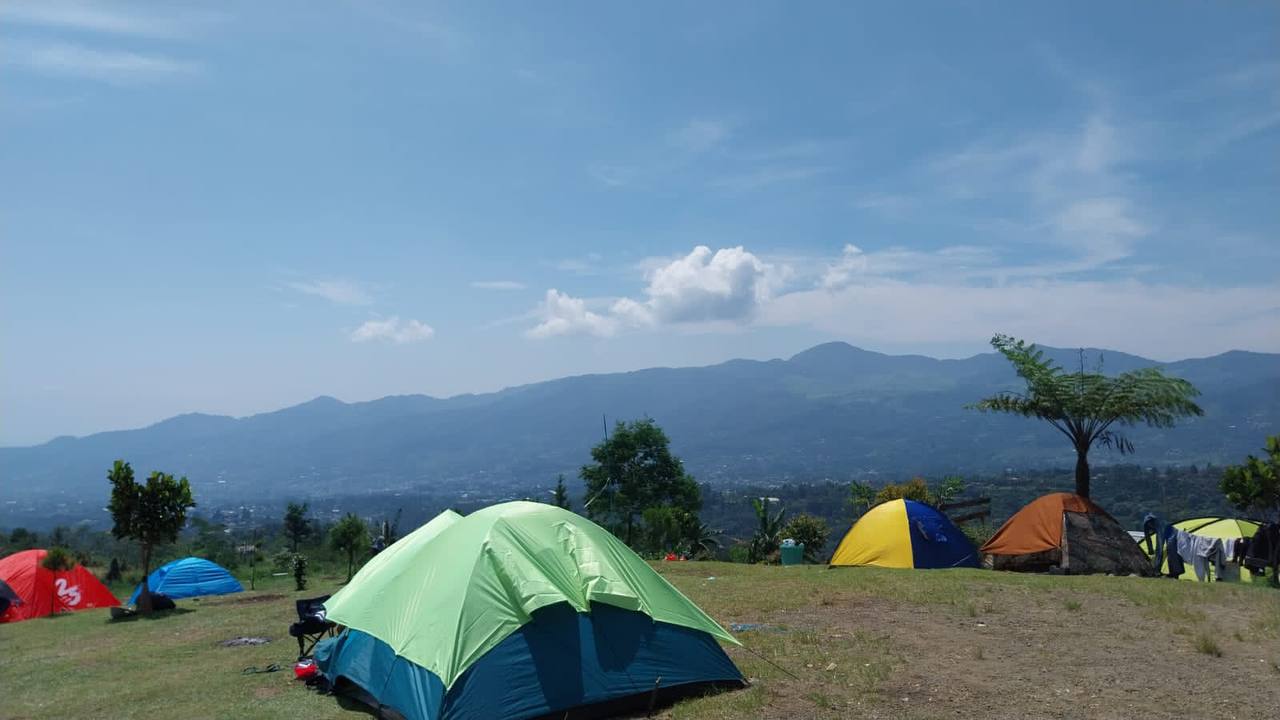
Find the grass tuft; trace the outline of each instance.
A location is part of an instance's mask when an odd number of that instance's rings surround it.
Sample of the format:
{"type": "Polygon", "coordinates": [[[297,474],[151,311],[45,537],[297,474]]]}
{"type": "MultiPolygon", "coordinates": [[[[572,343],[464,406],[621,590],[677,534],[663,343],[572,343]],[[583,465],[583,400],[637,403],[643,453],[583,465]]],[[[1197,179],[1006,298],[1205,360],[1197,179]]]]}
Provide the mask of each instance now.
{"type": "Polygon", "coordinates": [[[1213,637],[1205,633],[1202,633],[1195,638],[1195,648],[1197,652],[1214,657],[1221,657],[1222,653],[1221,649],[1213,637]]]}

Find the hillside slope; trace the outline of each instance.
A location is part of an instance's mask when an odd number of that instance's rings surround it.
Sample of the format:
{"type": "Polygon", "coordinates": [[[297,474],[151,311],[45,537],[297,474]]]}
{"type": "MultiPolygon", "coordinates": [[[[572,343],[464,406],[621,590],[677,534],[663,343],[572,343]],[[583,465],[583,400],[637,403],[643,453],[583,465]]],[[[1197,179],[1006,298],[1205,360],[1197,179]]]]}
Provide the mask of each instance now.
{"type": "MultiPolygon", "coordinates": [[[[37,447],[0,449],[0,500],[20,499],[31,494],[104,492],[104,473],[114,458],[127,458],[143,473],[157,468],[189,476],[204,499],[257,499],[296,493],[299,486],[318,492],[403,489],[416,486],[517,487],[576,470],[602,435],[601,421],[652,416],[666,429],[691,472],[704,481],[842,478],[859,475],[991,471],[1006,468],[1072,464],[1070,450],[1052,429],[1039,422],[976,413],[965,406],[998,389],[1020,386],[1005,360],[991,353],[958,360],[884,355],[833,342],[806,350],[786,360],[728,362],[714,366],[570,377],[487,394],[454,397],[400,396],[352,404],[324,396],[297,406],[240,419],[197,414],[177,416],[146,428],[55,440],[37,447]]],[[[1146,464],[1233,462],[1260,446],[1265,435],[1280,430],[1280,355],[1233,352],[1209,358],[1170,362],[1165,369],[1198,385],[1206,415],[1168,431],[1133,430],[1139,452],[1128,461],[1146,464]]],[[[1157,364],[1144,358],[1107,351],[1101,354],[1108,373],[1157,364]]],[[[1068,368],[1080,362],[1075,351],[1050,350],[1068,368]]],[[[1095,462],[1121,459],[1099,450],[1095,462]]],[[[1096,363],[1100,351],[1090,350],[1087,363],[1096,363]]]]}

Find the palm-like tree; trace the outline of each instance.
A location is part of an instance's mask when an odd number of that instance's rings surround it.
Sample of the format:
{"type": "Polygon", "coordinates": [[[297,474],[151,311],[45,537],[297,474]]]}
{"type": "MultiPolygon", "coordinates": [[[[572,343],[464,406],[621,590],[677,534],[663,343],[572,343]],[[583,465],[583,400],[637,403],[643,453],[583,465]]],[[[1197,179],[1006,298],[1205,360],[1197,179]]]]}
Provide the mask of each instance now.
{"type": "Polygon", "coordinates": [[[689,548],[689,557],[693,559],[702,559],[714,556],[721,546],[720,537],[724,531],[710,528],[706,523],[699,522],[688,538],[689,548]]]}
{"type": "Polygon", "coordinates": [[[1120,427],[1140,424],[1160,428],[1172,427],[1179,418],[1203,415],[1203,411],[1192,399],[1200,394],[1191,383],[1183,379],[1166,376],[1159,368],[1145,368],[1109,377],[1097,372],[1086,372],[1082,360],[1080,371],[1068,373],[1046,358],[1036,346],[998,333],[991,341],[992,346],[1009,360],[1026,385],[1025,392],[1001,392],[970,406],[981,411],[1004,412],[1045,420],[1070,440],[1077,456],[1075,472],[1076,493],[1087,498],[1090,492],[1089,450],[1095,442],[1126,454],[1134,450],[1133,443],[1118,431],[1120,427]]]}

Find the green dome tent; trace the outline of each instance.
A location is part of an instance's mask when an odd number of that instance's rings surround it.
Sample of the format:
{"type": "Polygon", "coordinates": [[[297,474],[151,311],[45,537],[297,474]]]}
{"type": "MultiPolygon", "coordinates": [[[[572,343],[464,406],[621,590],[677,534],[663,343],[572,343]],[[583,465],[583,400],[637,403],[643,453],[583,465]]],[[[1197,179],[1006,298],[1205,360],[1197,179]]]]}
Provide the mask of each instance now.
{"type": "Polygon", "coordinates": [[[650,697],[656,688],[669,696],[720,683],[742,684],[742,676],[716,641],[738,642],[613,535],[577,514],[542,503],[514,502],[489,507],[465,517],[446,511],[376,556],[348,584],[325,603],[327,619],[347,627],[342,635],[317,647],[316,658],[324,675],[337,685],[355,684],[378,706],[388,706],[410,719],[481,718],[529,718],[580,707],[650,697]]]}

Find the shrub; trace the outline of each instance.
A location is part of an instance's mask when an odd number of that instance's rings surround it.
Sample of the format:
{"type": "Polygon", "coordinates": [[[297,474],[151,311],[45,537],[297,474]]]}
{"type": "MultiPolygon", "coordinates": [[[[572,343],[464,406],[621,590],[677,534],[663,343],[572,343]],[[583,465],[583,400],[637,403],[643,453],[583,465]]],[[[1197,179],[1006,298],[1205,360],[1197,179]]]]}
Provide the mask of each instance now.
{"type": "Polygon", "coordinates": [[[307,585],[307,573],[308,561],[305,555],[299,554],[293,554],[291,561],[292,572],[295,580],[295,591],[302,591],[306,589],[307,585]]]}
{"type": "Polygon", "coordinates": [[[1203,633],[1198,635],[1195,641],[1195,649],[1200,653],[1208,655],[1212,657],[1221,657],[1222,653],[1221,649],[1214,638],[1207,634],[1203,633]]]}
{"type": "Polygon", "coordinates": [[[996,529],[988,522],[984,522],[980,524],[967,524],[960,526],[961,530],[976,548],[981,548],[994,534],[996,529]]]}
{"type": "Polygon", "coordinates": [[[825,520],[819,517],[807,514],[799,514],[791,519],[781,532],[782,539],[792,539],[796,542],[804,544],[806,559],[811,562],[819,562],[823,555],[823,551],[830,534],[830,530],[825,520]]]}
{"type": "Polygon", "coordinates": [[[73,569],[76,564],[76,560],[69,551],[61,547],[54,547],[49,550],[41,563],[44,568],[53,571],[65,571],[73,569]]]}
{"type": "Polygon", "coordinates": [[[282,573],[291,572],[293,567],[293,559],[295,554],[286,548],[271,557],[273,572],[282,573]]]}

